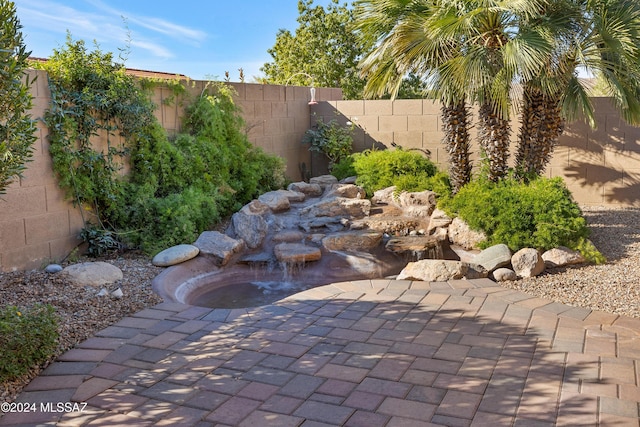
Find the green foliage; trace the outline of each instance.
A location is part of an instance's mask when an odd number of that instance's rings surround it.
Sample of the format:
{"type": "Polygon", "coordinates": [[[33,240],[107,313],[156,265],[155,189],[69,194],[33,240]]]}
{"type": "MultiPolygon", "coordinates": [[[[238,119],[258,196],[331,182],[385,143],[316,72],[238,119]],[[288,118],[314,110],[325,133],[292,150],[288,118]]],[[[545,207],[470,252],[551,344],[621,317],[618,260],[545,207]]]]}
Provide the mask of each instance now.
{"type": "Polygon", "coordinates": [[[334,165],[347,157],[351,154],[352,150],[353,139],[351,133],[352,127],[344,127],[339,124],[337,120],[333,119],[326,123],[322,121],[318,121],[314,127],[306,131],[301,142],[310,144],[309,150],[324,154],[329,160],[329,170],[331,171],[334,165]]]}
{"type": "MultiPolygon", "coordinates": [[[[526,184],[513,179],[506,179],[497,183],[482,179],[475,180],[466,185],[453,197],[443,199],[440,203],[441,207],[450,214],[459,216],[468,223],[472,229],[485,231],[487,237],[484,247],[502,243],[507,244],[513,252],[522,248],[529,247],[545,250],[561,246],[565,246],[575,250],[585,249],[584,240],[589,236],[589,230],[580,209],[573,199],[561,178],[537,178],[526,184]]],[[[595,255],[582,252],[584,256],[593,261],[595,255]]]]}
{"type": "Polygon", "coordinates": [[[265,63],[261,70],[265,73],[268,82],[275,84],[291,84],[306,85],[313,84],[319,87],[341,87],[345,99],[361,99],[364,82],[359,76],[357,66],[360,58],[369,47],[358,40],[355,33],[349,27],[352,20],[353,11],[345,5],[340,5],[338,0],[332,0],[326,7],[314,6],[313,0],[302,0],[298,2],[299,15],[298,20],[299,25],[294,34],[287,30],[280,30],[277,35],[275,45],[267,51],[273,57],[273,62],[265,63]],[[313,76],[312,82],[301,72],[313,76]]]}
{"type": "Polygon", "coordinates": [[[95,257],[99,257],[112,252],[116,252],[122,249],[123,246],[116,234],[112,231],[88,223],[81,231],[80,237],[84,242],[88,243],[88,247],[87,252],[89,256],[95,257]]]}
{"type": "Polygon", "coordinates": [[[28,112],[32,104],[32,98],[29,88],[32,82],[27,79],[23,82],[30,52],[26,51],[21,30],[22,26],[16,16],[16,8],[13,2],[5,0],[0,0],[0,194],[4,194],[6,188],[15,177],[19,177],[25,168],[24,164],[32,158],[32,146],[36,139],[36,127],[28,112]]]}
{"type": "Polygon", "coordinates": [[[335,165],[334,163],[331,173],[333,175],[339,180],[349,177],[356,176],[357,173],[354,167],[354,155],[350,155],[338,161],[335,165]]]}
{"type": "MultiPolygon", "coordinates": [[[[154,107],[147,92],[158,82],[144,80],[142,85],[126,73],[122,66],[114,64],[110,53],[104,54],[98,49],[88,53],[82,41],[73,42],[69,36],[65,49],[56,52],[43,67],[49,72],[53,103],[45,118],[50,130],[51,151],[55,170],[68,197],[96,214],[100,231],[86,222],[83,236],[90,244],[90,250],[98,254],[111,249],[120,241],[131,247],[153,253],[178,243],[192,242],[198,234],[261,193],[284,185],[284,161],[252,146],[243,131],[244,124],[232,99],[232,90],[221,84],[208,88],[186,108],[184,123],[185,132],[169,139],[153,114],[154,107]],[[95,136],[107,135],[107,147],[100,147],[95,136]],[[125,177],[122,170],[126,161],[131,168],[125,177]]],[[[170,86],[176,98],[185,93],[172,82],[170,86]]]]}
{"type": "Polygon", "coordinates": [[[38,304],[31,308],[19,308],[15,306],[0,307],[0,382],[10,381],[27,373],[36,366],[46,361],[53,353],[56,348],[58,335],[56,318],[52,306],[38,304]]]}
{"type": "Polygon", "coordinates": [[[432,185],[437,185],[443,192],[443,174],[434,180],[428,179],[435,176],[438,171],[434,163],[419,153],[398,149],[394,150],[367,150],[363,152],[353,154],[353,169],[357,178],[357,184],[363,187],[370,197],[376,190],[396,185],[398,190],[419,191],[430,189],[432,185]]]}
{"type": "Polygon", "coordinates": [[[232,94],[227,86],[220,84],[211,88],[211,94],[205,93],[194,101],[186,110],[184,121],[184,132],[171,139],[164,137],[164,131],[157,124],[147,138],[138,141],[131,153],[132,174],[126,187],[120,221],[125,222],[130,233],[126,235],[126,242],[149,253],[155,253],[169,246],[181,243],[194,241],[197,235],[260,194],[284,186],[284,162],[281,158],[264,153],[261,149],[251,146],[242,130],[244,125],[232,100],[232,94]]]}
{"type": "Polygon", "coordinates": [[[121,196],[121,187],[117,178],[133,141],[143,137],[151,123],[155,121],[153,106],[148,97],[137,85],[133,77],[127,75],[122,65],[114,64],[112,54],[101,52],[96,45],[94,52],[88,52],[83,41],[73,41],[69,34],[64,49],[56,50],[47,62],[37,65],[48,73],[53,102],[43,118],[49,129],[50,150],[53,160],[53,168],[68,198],[92,208],[101,219],[107,219],[119,209],[118,202],[121,196]],[[97,147],[96,138],[100,135],[107,135],[107,147],[97,147]]]}

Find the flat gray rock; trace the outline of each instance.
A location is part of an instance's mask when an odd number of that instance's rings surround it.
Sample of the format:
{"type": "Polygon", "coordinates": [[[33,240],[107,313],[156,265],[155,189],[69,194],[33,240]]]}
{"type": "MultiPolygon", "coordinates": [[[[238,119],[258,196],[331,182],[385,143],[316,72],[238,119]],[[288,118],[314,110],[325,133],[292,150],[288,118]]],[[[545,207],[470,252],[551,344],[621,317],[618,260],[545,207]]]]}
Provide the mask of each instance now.
{"type": "Polygon", "coordinates": [[[490,272],[500,267],[506,266],[510,264],[512,255],[510,250],[506,244],[498,244],[483,250],[473,258],[473,262],[480,265],[490,272]]]}
{"type": "Polygon", "coordinates": [[[181,244],[166,249],[158,253],[152,260],[152,264],[161,267],[167,267],[181,263],[196,257],[199,253],[199,249],[195,246],[187,244],[181,244]]]}
{"type": "Polygon", "coordinates": [[[244,241],[234,239],[226,235],[216,231],[204,231],[198,238],[194,244],[199,250],[201,255],[210,257],[214,259],[217,265],[222,266],[226,265],[235,255],[240,253],[245,247],[244,241]]]}
{"type": "Polygon", "coordinates": [[[78,264],[71,265],[65,268],[61,273],[66,275],[71,283],[78,286],[90,286],[97,287],[113,283],[123,278],[123,273],[119,268],[111,264],[104,262],[87,262],[78,264]]]}

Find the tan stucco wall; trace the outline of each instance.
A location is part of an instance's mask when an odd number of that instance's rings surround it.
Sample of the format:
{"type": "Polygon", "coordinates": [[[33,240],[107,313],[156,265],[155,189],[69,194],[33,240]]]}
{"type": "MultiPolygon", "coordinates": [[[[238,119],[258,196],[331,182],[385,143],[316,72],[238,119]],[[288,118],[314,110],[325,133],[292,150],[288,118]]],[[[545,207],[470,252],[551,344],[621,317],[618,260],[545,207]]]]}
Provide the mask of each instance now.
{"type": "MultiPolygon", "coordinates": [[[[597,129],[592,129],[586,124],[580,121],[569,124],[560,139],[552,160],[546,171],[547,176],[562,176],[579,204],[590,205],[640,206],[640,128],[627,125],[610,103],[609,98],[593,98],[597,119],[597,129]]],[[[354,151],[360,151],[374,147],[392,147],[392,142],[406,148],[419,148],[428,150],[431,159],[445,171],[448,166],[448,155],[441,141],[440,104],[427,100],[337,100],[318,104],[312,111],[318,119],[329,121],[334,118],[344,125],[349,121],[356,125],[354,132],[354,151]]],[[[515,150],[519,124],[515,120],[512,124],[512,146],[515,150]]],[[[478,159],[478,145],[472,148],[474,161],[478,159]]]]}

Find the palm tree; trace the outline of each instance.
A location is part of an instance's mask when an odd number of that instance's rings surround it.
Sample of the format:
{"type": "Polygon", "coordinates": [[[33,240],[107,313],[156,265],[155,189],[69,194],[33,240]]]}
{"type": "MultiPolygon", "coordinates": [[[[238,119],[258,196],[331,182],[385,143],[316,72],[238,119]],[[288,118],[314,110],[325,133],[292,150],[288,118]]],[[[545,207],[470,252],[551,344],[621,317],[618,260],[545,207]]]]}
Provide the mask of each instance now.
{"type": "Polygon", "coordinates": [[[522,111],[522,121],[516,158],[516,171],[523,178],[542,174],[551,158],[554,148],[566,122],[583,116],[591,126],[595,126],[594,108],[589,98],[590,87],[578,74],[579,68],[601,76],[604,87],[627,122],[633,124],[640,124],[640,5],[636,2],[621,0],[557,0],[546,5],[544,24],[554,44],[554,51],[540,69],[539,73],[523,84],[522,111]]]}
{"type": "Polygon", "coordinates": [[[443,103],[442,113],[445,144],[449,153],[454,192],[470,179],[468,107],[469,103],[477,103],[479,107],[478,131],[480,146],[486,160],[489,180],[497,181],[506,175],[509,150],[511,100],[510,95],[511,86],[518,75],[528,79],[550,53],[550,43],[537,31],[517,32],[518,24],[525,16],[534,16],[541,7],[540,1],[450,0],[421,1],[383,0],[361,0],[356,3],[356,27],[376,47],[361,63],[363,73],[369,78],[364,91],[375,94],[397,90],[399,76],[409,72],[421,73],[430,85],[432,94],[443,103]]]}
{"type": "Polygon", "coordinates": [[[452,190],[454,194],[471,179],[472,165],[470,160],[469,107],[465,92],[459,90],[458,75],[449,80],[443,76],[441,67],[459,53],[459,43],[451,39],[434,37],[430,33],[430,22],[438,11],[436,4],[429,2],[408,2],[400,0],[362,0],[356,2],[355,14],[356,18],[355,28],[361,38],[377,46],[361,61],[361,74],[367,78],[364,91],[367,96],[379,97],[388,94],[396,97],[404,76],[410,74],[420,75],[427,88],[424,95],[440,100],[442,104],[441,110],[444,136],[443,141],[449,155],[449,171],[452,190]]]}

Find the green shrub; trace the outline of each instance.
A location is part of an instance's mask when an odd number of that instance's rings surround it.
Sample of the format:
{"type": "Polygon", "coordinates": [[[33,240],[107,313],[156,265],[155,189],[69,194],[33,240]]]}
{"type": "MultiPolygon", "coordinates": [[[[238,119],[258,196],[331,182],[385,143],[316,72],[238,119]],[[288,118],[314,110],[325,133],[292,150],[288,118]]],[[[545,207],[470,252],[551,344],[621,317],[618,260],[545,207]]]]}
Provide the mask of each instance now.
{"type": "Polygon", "coordinates": [[[28,64],[27,59],[31,53],[26,50],[23,40],[20,23],[16,15],[16,8],[14,2],[4,0],[0,0],[0,68],[1,72],[0,87],[0,194],[4,194],[6,187],[24,171],[26,162],[31,160],[33,147],[32,146],[36,139],[36,126],[28,113],[32,105],[32,96],[29,89],[31,83],[28,78],[23,80],[28,64]]]}
{"type": "Polygon", "coordinates": [[[81,239],[88,244],[87,252],[89,256],[95,257],[99,257],[112,252],[116,252],[122,249],[123,246],[118,237],[113,231],[107,230],[103,227],[99,227],[93,224],[87,223],[81,231],[80,236],[81,239]]]}
{"type": "Polygon", "coordinates": [[[356,171],[354,167],[354,155],[349,155],[338,162],[334,165],[330,173],[335,176],[339,180],[356,175],[356,171]]]}
{"type": "Polygon", "coordinates": [[[149,253],[154,253],[169,246],[194,240],[199,233],[209,228],[223,217],[237,210],[243,205],[264,192],[282,188],[285,182],[283,160],[251,145],[242,130],[243,123],[226,87],[220,85],[213,88],[214,95],[203,94],[187,109],[184,120],[186,132],[170,140],[162,137],[163,131],[158,124],[152,137],[141,140],[133,147],[131,157],[132,171],[127,189],[123,192],[122,215],[118,222],[124,224],[131,232],[124,235],[128,243],[149,253]]]}
{"type": "MultiPolygon", "coordinates": [[[[148,81],[141,82],[126,74],[123,65],[113,63],[113,56],[97,49],[89,53],[82,41],[73,42],[69,35],[65,48],[58,51],[41,67],[48,71],[53,102],[45,117],[49,132],[54,169],[69,199],[88,208],[97,218],[86,222],[84,236],[90,243],[90,251],[103,252],[117,238],[132,247],[153,253],[178,243],[191,242],[198,234],[260,194],[283,186],[285,165],[281,158],[267,154],[249,143],[238,108],[233,102],[233,90],[222,84],[211,85],[185,107],[184,132],[170,139],[153,114],[154,108],[147,91],[154,86],[148,81]],[[108,149],[103,152],[95,147],[95,135],[107,135],[108,149]],[[123,178],[121,169],[127,160],[131,171],[123,178]],[[102,231],[91,227],[90,222],[101,224],[102,231]]],[[[175,96],[183,95],[186,90],[178,83],[170,83],[175,96]]]]}
{"type": "Polygon", "coordinates": [[[353,170],[357,176],[357,184],[363,187],[370,197],[377,190],[391,186],[396,185],[398,190],[417,191],[431,189],[430,186],[443,183],[443,175],[439,176],[436,180],[432,181],[428,178],[434,177],[438,171],[434,163],[419,153],[397,149],[395,150],[370,150],[353,154],[353,170]]]}
{"type": "Polygon", "coordinates": [[[333,119],[326,123],[320,120],[311,129],[307,130],[301,142],[310,144],[309,150],[321,153],[327,156],[329,160],[329,171],[332,171],[334,165],[350,155],[352,150],[353,139],[351,133],[352,127],[344,127],[339,124],[337,120],[333,119]]]}
{"type": "Polygon", "coordinates": [[[30,309],[11,306],[0,308],[0,382],[9,381],[25,374],[35,367],[46,361],[53,353],[56,348],[58,335],[56,320],[53,307],[49,305],[36,305],[30,309]]]}
{"type": "MultiPolygon", "coordinates": [[[[539,178],[526,184],[513,179],[508,179],[495,183],[480,179],[468,183],[454,197],[440,200],[440,206],[450,214],[459,216],[468,223],[472,229],[485,231],[487,238],[484,247],[502,243],[507,244],[513,252],[525,247],[531,247],[543,250],[564,246],[577,250],[585,249],[584,243],[590,231],[579,207],[573,200],[572,196],[561,178],[539,178]]],[[[583,255],[591,261],[596,261],[595,254],[584,251],[583,255]]]]}

